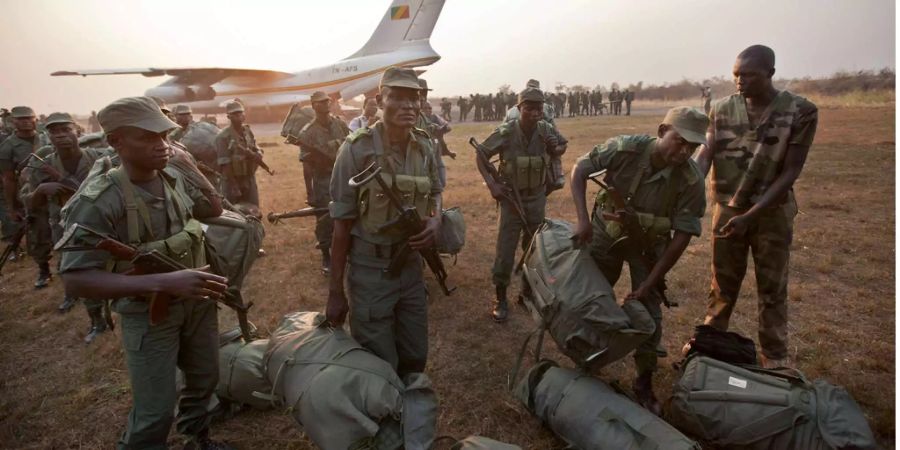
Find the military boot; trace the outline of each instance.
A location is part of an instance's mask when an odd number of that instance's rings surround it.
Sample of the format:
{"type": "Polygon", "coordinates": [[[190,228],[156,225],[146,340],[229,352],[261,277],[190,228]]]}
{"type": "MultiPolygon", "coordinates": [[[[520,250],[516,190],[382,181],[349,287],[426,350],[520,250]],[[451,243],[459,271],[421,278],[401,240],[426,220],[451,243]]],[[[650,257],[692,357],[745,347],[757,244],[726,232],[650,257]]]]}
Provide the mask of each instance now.
{"type": "Polygon", "coordinates": [[[39,274],[34,284],[34,289],[41,289],[47,287],[52,276],[49,267],[49,263],[40,263],[39,266],[39,274]]]}
{"type": "Polygon", "coordinates": [[[508,317],[508,304],[506,290],[507,292],[507,286],[496,286],[496,297],[491,315],[494,321],[498,323],[501,323],[506,321],[508,317]]]}
{"type": "Polygon", "coordinates": [[[88,333],[84,339],[85,344],[91,344],[99,335],[107,331],[107,322],[103,315],[103,308],[92,308],[87,310],[89,316],[91,321],[91,327],[88,333]]]}
{"type": "Polygon", "coordinates": [[[652,370],[636,376],[632,388],[638,403],[643,407],[657,416],[661,416],[662,412],[661,405],[655,396],[653,390],[652,382],[653,374],[652,370]]]}
{"type": "Polygon", "coordinates": [[[58,311],[61,313],[66,313],[76,304],[77,298],[66,295],[62,303],[58,307],[58,311]]]}
{"type": "Polygon", "coordinates": [[[331,257],[329,249],[325,248],[327,249],[322,249],[322,265],[321,270],[324,275],[330,274],[331,268],[331,257]]]}

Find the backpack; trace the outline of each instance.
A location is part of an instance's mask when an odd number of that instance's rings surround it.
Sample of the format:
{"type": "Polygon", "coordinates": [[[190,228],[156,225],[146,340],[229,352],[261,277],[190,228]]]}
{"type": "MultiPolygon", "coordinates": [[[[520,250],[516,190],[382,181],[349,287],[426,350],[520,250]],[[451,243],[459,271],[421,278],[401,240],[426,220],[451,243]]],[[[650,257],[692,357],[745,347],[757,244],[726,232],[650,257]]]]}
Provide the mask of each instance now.
{"type": "Polygon", "coordinates": [[[191,124],[189,128],[180,141],[189,153],[193,155],[196,159],[211,168],[217,168],[217,152],[215,144],[215,140],[220,130],[217,126],[204,121],[199,121],[191,124]]]}
{"type": "Polygon", "coordinates": [[[386,450],[429,450],[433,442],[437,418],[437,401],[429,379],[422,373],[409,374],[402,381],[389,364],[361,346],[343,330],[329,327],[323,313],[299,312],[286,315],[270,337],[264,360],[267,375],[272,387],[270,399],[289,408],[290,414],[311,440],[321,449],[386,450]]]}
{"type": "Polygon", "coordinates": [[[699,445],[658,417],[600,380],[578,371],[559,367],[553,361],[543,360],[530,369],[526,376],[516,386],[514,394],[528,409],[573,449],[596,450],[700,450],[699,445]]]}
{"type": "Polygon", "coordinates": [[[208,257],[216,272],[228,278],[229,286],[239,291],[245,278],[258,255],[265,233],[262,223],[255,217],[231,210],[226,209],[220,216],[216,217],[203,219],[202,222],[208,226],[205,232],[206,241],[208,249],[208,257]],[[210,254],[216,259],[214,264],[211,259],[210,254]]]}
{"type": "Polygon", "coordinates": [[[459,207],[453,207],[442,211],[441,226],[440,232],[437,238],[436,246],[440,254],[451,255],[455,255],[459,253],[465,244],[466,228],[463,213],[459,207]]]}
{"type": "Polygon", "coordinates": [[[810,382],[798,371],[790,369],[767,370],[756,366],[737,366],[695,353],[684,363],[681,377],[676,384],[667,405],[667,418],[672,425],[685,432],[713,445],[730,449],[814,450],[839,449],[877,449],[873,435],[859,406],[844,389],[821,380],[810,382]]]}
{"type": "Polygon", "coordinates": [[[538,230],[524,256],[522,269],[533,294],[524,298],[525,303],[539,327],[540,336],[547,329],[562,353],[584,368],[600,368],[624,357],[654,333],[655,323],[642,303],[630,300],[620,307],[616,301],[613,289],[593,260],[587,249],[576,249],[573,242],[571,225],[564,221],[547,219],[538,230]]]}
{"type": "Polygon", "coordinates": [[[299,103],[293,105],[285,118],[282,125],[281,136],[286,138],[287,143],[293,145],[299,145],[298,137],[304,127],[315,119],[315,113],[310,106],[301,107],[299,103]]]}

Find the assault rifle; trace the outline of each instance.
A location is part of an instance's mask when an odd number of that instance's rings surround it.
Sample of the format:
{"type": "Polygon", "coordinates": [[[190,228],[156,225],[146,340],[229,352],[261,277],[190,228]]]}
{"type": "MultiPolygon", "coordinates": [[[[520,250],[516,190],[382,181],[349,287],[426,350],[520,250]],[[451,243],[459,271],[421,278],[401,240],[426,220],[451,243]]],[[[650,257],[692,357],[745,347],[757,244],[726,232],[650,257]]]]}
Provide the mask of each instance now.
{"type": "MultiPolygon", "coordinates": [[[[354,188],[367,184],[374,179],[380,186],[383,192],[388,198],[391,204],[399,213],[397,218],[379,228],[379,232],[383,230],[392,228],[398,230],[407,238],[418,234],[424,230],[425,226],[422,218],[415,207],[404,205],[395,191],[379,176],[383,168],[374,162],[358,174],[350,178],[349,185],[354,188]]],[[[448,276],[442,261],[436,248],[433,246],[428,248],[418,250],[437,280],[444,294],[449,296],[457,287],[448,288],[446,281],[448,276]]],[[[404,242],[384,272],[391,277],[397,277],[412,250],[409,246],[408,242],[404,242]]]]}
{"type": "Polygon", "coordinates": [[[15,233],[9,238],[8,242],[3,251],[2,255],[0,255],[0,273],[6,263],[13,255],[17,255],[23,239],[27,232],[30,225],[29,221],[26,217],[26,219],[15,233]]]}
{"type": "MultiPolygon", "coordinates": [[[[624,232],[624,236],[613,243],[613,247],[629,241],[639,253],[649,274],[657,263],[657,259],[653,240],[649,239],[645,230],[641,225],[635,211],[629,204],[631,198],[624,198],[622,194],[613,183],[612,174],[605,169],[591,174],[588,177],[606,191],[608,197],[612,203],[614,212],[602,212],[603,220],[619,222],[624,232]]],[[[668,299],[666,294],[667,286],[664,276],[653,289],[654,293],[660,297],[664,305],[669,308],[677,307],[678,303],[668,299]]]]}
{"type": "MultiPolygon", "coordinates": [[[[125,275],[138,275],[175,272],[189,268],[156,250],[143,251],[114,239],[86,226],[75,223],[70,225],[53,250],[65,251],[104,250],[117,260],[128,261],[134,266],[125,275]],[[96,245],[80,246],[66,246],[78,229],[100,239],[96,245]]],[[[247,316],[248,311],[253,303],[245,305],[234,297],[232,293],[226,291],[223,298],[215,300],[233,309],[236,313],[242,334],[247,342],[253,340],[251,329],[247,316]]],[[[158,291],[143,299],[149,302],[149,319],[151,325],[155,325],[166,319],[169,313],[169,302],[172,296],[158,291]]]]}
{"type": "MultiPolygon", "coordinates": [[[[236,147],[247,156],[253,159],[254,162],[268,173],[274,176],[274,171],[264,162],[261,149],[257,146],[253,148],[245,147],[240,145],[236,145],[236,147]]],[[[234,146],[234,141],[232,141],[230,145],[234,146]]]]}
{"type": "MultiPolygon", "coordinates": [[[[529,229],[520,195],[515,186],[507,186],[511,192],[505,192],[501,197],[515,212],[526,230],[529,234],[533,234],[533,231],[529,229]]],[[[488,173],[488,176],[495,182],[499,184],[506,185],[503,179],[495,167],[490,161],[488,156],[483,150],[481,145],[476,141],[474,137],[470,137],[468,142],[475,150],[477,160],[482,162],[488,173]]]]}
{"type": "Polygon", "coordinates": [[[326,207],[308,207],[280,213],[269,212],[267,216],[268,223],[275,224],[280,223],[281,219],[315,216],[322,214],[328,213],[329,209],[326,207]]]}

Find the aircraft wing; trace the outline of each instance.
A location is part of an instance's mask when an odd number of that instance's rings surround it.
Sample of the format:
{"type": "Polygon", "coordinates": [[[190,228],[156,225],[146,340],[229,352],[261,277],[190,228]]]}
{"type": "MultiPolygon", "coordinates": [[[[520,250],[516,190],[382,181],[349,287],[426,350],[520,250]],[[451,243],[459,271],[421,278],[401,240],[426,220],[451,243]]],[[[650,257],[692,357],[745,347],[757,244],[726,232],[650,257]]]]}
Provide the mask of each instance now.
{"type": "Polygon", "coordinates": [[[292,76],[292,73],[271,70],[224,68],[161,68],[149,67],[147,68],[88,70],[72,71],[58,71],[51,73],[51,76],[81,76],[138,74],[147,77],[155,77],[167,75],[175,77],[175,84],[193,84],[198,83],[211,84],[227,78],[236,78],[254,82],[265,81],[273,81],[292,76]]]}

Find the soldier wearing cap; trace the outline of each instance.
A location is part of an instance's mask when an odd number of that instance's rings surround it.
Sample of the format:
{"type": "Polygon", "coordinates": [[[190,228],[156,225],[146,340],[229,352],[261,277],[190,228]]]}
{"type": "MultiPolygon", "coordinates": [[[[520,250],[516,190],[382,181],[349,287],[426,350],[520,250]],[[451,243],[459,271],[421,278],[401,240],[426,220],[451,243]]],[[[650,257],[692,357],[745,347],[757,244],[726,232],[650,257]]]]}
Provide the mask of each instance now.
{"type": "Polygon", "coordinates": [[[127,426],[118,443],[117,448],[165,448],[177,401],[178,411],[176,429],[189,438],[186,449],[221,449],[229,447],[208,438],[209,421],[207,407],[218,380],[218,349],[217,304],[210,299],[221,297],[227,286],[227,279],[207,272],[200,219],[219,215],[223,209],[217,201],[211,201],[177,173],[164,171],[172,153],[166,138],[168,132],[177,127],[148,96],[118,99],[101,110],[98,117],[110,144],[119,156],[121,166],[91,177],[68,203],[65,221],[65,230],[77,224],[91,228],[98,233],[145,250],[156,250],[186,266],[195,268],[160,274],[124,275],[130,269],[128,261],[112,260],[106,251],[82,248],[96,246],[99,238],[78,227],[65,245],[81,249],[63,252],[61,270],[67,292],[78,297],[101,299],[114,298],[113,309],[121,315],[122,338],[132,391],[133,407],[128,417],[127,426]],[[158,324],[150,324],[147,298],[159,293],[169,295],[168,316],[158,324]],[[175,382],[176,365],[184,374],[184,386],[179,395],[175,382]]]}
{"type": "Polygon", "coordinates": [[[169,140],[181,141],[190,128],[193,123],[193,117],[190,105],[180,104],[174,107],[175,122],[180,126],[169,133],[169,140]]]}
{"type": "MultiPolygon", "coordinates": [[[[3,195],[0,199],[0,211],[7,211],[0,219],[3,240],[8,240],[19,231],[20,227],[24,226],[25,212],[21,203],[18,198],[18,192],[20,188],[18,174],[24,166],[27,158],[36,150],[48,144],[46,135],[37,131],[37,120],[34,112],[29,106],[16,106],[11,109],[11,116],[16,131],[0,144],[0,177],[2,177],[3,195]]],[[[50,277],[49,266],[43,267],[34,287],[45,287],[50,277]]]]}
{"type": "Polygon", "coordinates": [[[658,415],[661,408],[652,390],[652,377],[657,365],[657,349],[662,333],[661,297],[656,288],[679,259],[692,237],[701,234],[701,220],[706,209],[703,178],[696,164],[690,156],[699,145],[707,142],[704,135],[709,119],[696,108],[675,107],[668,112],[654,137],[647,135],[618,136],[596,147],[577,161],[573,169],[571,190],[578,218],[575,237],[581,244],[589,244],[591,255],[610,283],[614,285],[619,278],[624,262],[628,263],[633,291],[626,296],[626,301],[641,301],[656,323],[655,333],[635,350],[634,356],[637,373],[634,390],[639,402],[658,415]],[[627,201],[627,211],[617,211],[604,190],[596,198],[593,215],[589,216],[586,206],[586,182],[591,173],[607,170],[607,180],[627,201]],[[634,240],[620,240],[623,235],[621,224],[611,219],[605,219],[603,213],[633,214],[646,232],[645,241],[652,243],[652,248],[645,249],[637,248],[634,240]],[[653,267],[647,267],[645,255],[648,251],[660,256],[653,267]]]}
{"type": "MultiPolygon", "coordinates": [[[[28,168],[20,194],[31,221],[29,232],[29,252],[36,261],[45,263],[49,261],[53,243],[62,237],[61,208],[86,178],[95,161],[106,154],[105,149],[87,148],[79,148],[79,129],[69,113],[55,112],[49,115],[46,122],[51,145],[37,150],[36,155],[40,157],[29,161],[28,168]]],[[[104,300],[85,299],[85,304],[91,324],[85,342],[90,343],[98,335],[108,329],[103,314],[104,300]]],[[[73,307],[77,298],[67,295],[57,309],[61,312],[66,312],[73,307]]]]}
{"type": "MultiPolygon", "coordinates": [[[[300,157],[307,189],[307,203],[314,207],[327,207],[331,199],[330,192],[331,176],[338,150],[350,132],[348,126],[339,118],[330,114],[331,99],[324,91],[317,91],[312,94],[311,101],[316,119],[305,125],[298,135],[300,157]]],[[[333,223],[329,214],[325,213],[317,216],[315,232],[318,247],[322,254],[322,271],[326,274],[330,272],[331,257],[330,252],[333,229],[333,223]]]]}
{"type": "Polygon", "coordinates": [[[245,116],[244,107],[239,101],[231,101],[226,104],[226,113],[231,125],[220,131],[215,140],[217,155],[217,160],[223,179],[223,192],[228,200],[233,204],[244,203],[259,207],[259,197],[255,172],[259,165],[258,161],[261,157],[252,131],[249,125],[245,124],[245,116]]]}
{"type": "MultiPolygon", "coordinates": [[[[500,160],[499,172],[502,178],[501,182],[492,179],[480,159],[478,167],[493,197],[498,200],[512,189],[517,190],[526,216],[526,223],[522,223],[514,208],[505,201],[500,201],[500,214],[495,258],[492,270],[492,277],[496,295],[491,315],[496,322],[506,322],[508,314],[507,291],[513,266],[517,244],[521,240],[523,250],[532,239],[532,234],[544,220],[547,195],[546,172],[551,158],[565,153],[567,142],[552,125],[542,119],[544,95],[537,87],[527,87],[518,96],[519,118],[503,123],[483,142],[479,151],[484,151],[488,159],[499,154],[500,160]]],[[[529,295],[529,286],[523,282],[523,295],[529,295]]]]}
{"type": "Polygon", "coordinates": [[[442,200],[432,142],[424,131],[414,127],[420,108],[420,88],[417,76],[412,69],[392,67],[383,74],[377,99],[384,118],[375,125],[355,131],[340,148],[332,175],[330,212],[334,222],[331,279],[326,314],[331,324],[338,326],[343,323],[349,308],[351,333],[358,342],[392,365],[401,376],[425,370],[428,350],[427,313],[427,292],[423,277],[423,263],[418,252],[410,252],[397,277],[386,276],[384,270],[405,243],[415,250],[432,246],[439,230],[442,200]],[[374,161],[382,168],[381,176],[394,191],[426,220],[424,231],[407,239],[392,228],[382,229],[384,225],[397,217],[398,213],[383,193],[379,184],[373,181],[357,187],[349,187],[348,180],[369,166],[374,161]],[[345,267],[347,292],[344,291],[345,267]]]}

